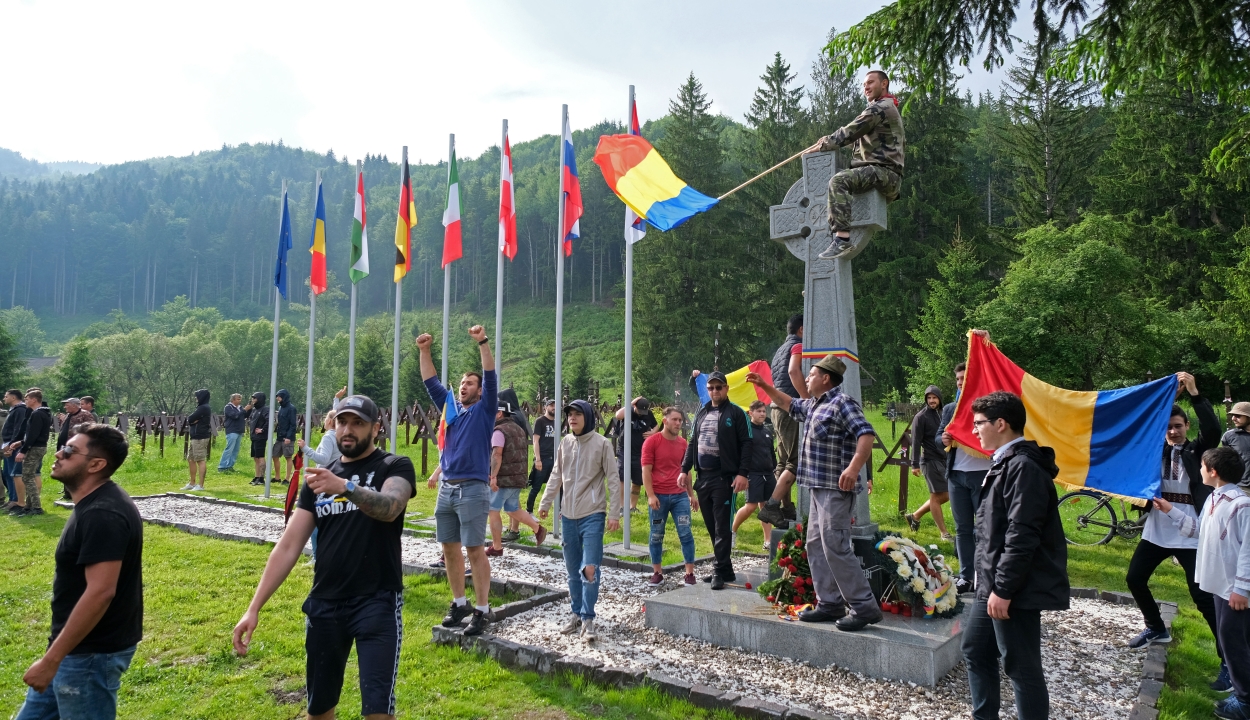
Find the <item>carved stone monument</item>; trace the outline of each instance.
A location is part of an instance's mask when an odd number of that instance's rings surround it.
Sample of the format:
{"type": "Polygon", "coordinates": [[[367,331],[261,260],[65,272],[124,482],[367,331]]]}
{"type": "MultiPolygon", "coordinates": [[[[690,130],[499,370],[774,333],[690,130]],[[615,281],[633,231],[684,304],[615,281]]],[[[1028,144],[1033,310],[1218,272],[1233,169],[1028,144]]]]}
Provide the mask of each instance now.
{"type": "MultiPolygon", "coordinates": [[[[803,348],[805,353],[838,353],[847,365],[842,391],[862,402],[852,278],[852,261],[866,246],[874,233],[887,228],[885,197],[876,191],[854,196],[852,206],[851,250],[836,260],[825,260],[817,257],[832,241],[827,215],[829,179],[839,170],[838,152],[819,152],[802,157],[803,175],[787,192],[782,204],[770,207],[770,238],[783,243],[793,255],[805,263],[803,348]]],[[[871,538],[877,530],[877,525],[871,522],[867,492],[857,497],[853,536],[871,538]]],[[[805,516],[809,500],[805,490],[800,489],[799,507],[805,516]]],[[[802,366],[806,374],[814,360],[807,359],[802,366]]]]}

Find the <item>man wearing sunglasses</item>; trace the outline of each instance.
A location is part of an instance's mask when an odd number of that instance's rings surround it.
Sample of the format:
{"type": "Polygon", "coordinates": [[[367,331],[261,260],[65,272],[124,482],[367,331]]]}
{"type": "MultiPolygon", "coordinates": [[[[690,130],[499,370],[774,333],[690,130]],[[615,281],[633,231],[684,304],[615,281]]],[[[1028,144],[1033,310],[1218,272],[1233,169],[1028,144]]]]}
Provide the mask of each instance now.
{"type": "Polygon", "coordinates": [[[50,643],[44,655],[27,669],[22,681],[29,686],[25,702],[17,715],[18,720],[42,720],[46,718],[108,720],[115,718],[120,677],[129,666],[142,632],[143,606],[141,569],[143,536],[142,520],[131,498],[110,479],[128,456],[127,438],[118,430],[98,423],[78,427],[77,433],[56,453],[51,476],[63,483],[75,504],[63,528],[55,553],[55,572],[52,586],[50,643]]]}

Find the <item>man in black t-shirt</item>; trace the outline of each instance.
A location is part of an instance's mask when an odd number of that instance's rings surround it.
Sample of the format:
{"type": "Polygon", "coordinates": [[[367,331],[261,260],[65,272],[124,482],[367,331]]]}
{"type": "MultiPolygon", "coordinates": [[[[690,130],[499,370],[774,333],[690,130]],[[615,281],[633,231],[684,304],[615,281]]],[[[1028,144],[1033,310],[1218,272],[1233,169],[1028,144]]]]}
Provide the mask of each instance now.
{"type": "MultiPolygon", "coordinates": [[[[631,404],[631,451],[630,455],[631,475],[630,479],[631,483],[630,512],[636,512],[638,508],[640,490],[643,484],[642,478],[641,449],[645,439],[658,432],[658,424],[651,410],[651,401],[640,395],[631,404]]],[[[614,414],[614,419],[618,424],[615,446],[619,480],[624,482],[624,434],[625,408],[621,408],[614,414]]]]}
{"type": "Polygon", "coordinates": [[[345,667],[354,641],[357,650],[362,707],[361,714],[370,719],[395,717],[395,690],[402,633],[403,582],[400,541],[406,504],[415,492],[415,469],[408,458],[377,449],[373,441],[380,429],[379,410],[370,398],[355,394],[342,400],[336,409],[335,428],[341,458],[323,468],[311,468],[286,529],[270,556],[254,597],[233,633],[235,651],[245,656],[262,607],[290,573],[315,528],[319,534],[313,587],[302,608],[307,617],[306,629],[308,716],[331,716],[340,698],[345,667]]]}
{"type": "Polygon", "coordinates": [[[555,400],[547,399],[544,406],[544,414],[534,422],[532,438],[533,450],[533,466],[529,478],[529,490],[526,507],[532,515],[535,501],[549,478],[554,461],[554,445],[558,432],[554,420],[555,400]]]}
{"type": "Polygon", "coordinates": [[[127,493],[109,479],[128,456],[128,444],[120,430],[99,424],[80,425],[76,433],[57,453],[50,475],[64,484],[75,504],[65,524],[56,549],[51,608],[51,630],[48,649],[25,673],[22,680],[29,686],[25,703],[16,715],[19,720],[42,720],[46,718],[108,720],[116,717],[117,694],[121,675],[129,666],[142,632],[143,605],[141,576],[143,533],[141,517],[127,493]]]}

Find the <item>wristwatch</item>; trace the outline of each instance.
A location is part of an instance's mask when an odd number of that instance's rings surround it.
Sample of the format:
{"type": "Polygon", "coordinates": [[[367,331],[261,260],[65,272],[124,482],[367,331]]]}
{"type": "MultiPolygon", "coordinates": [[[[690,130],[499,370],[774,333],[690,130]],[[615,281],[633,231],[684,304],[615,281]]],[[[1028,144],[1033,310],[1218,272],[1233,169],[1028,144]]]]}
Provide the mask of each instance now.
{"type": "Polygon", "coordinates": [[[348,480],[345,484],[345,494],[349,495],[354,492],[357,488],[357,484],[352,480],[348,480]]]}

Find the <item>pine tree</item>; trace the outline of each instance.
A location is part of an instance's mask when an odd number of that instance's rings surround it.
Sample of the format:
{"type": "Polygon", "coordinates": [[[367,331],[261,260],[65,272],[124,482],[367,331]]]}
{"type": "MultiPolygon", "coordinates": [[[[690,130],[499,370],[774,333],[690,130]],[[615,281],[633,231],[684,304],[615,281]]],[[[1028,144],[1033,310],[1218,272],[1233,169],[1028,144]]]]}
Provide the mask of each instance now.
{"type": "MultiPolygon", "coordinates": [[[[856,117],[863,110],[863,95],[858,80],[842,71],[846,63],[836,60],[826,52],[822,52],[812,66],[812,88],[809,93],[810,105],[809,141],[813,142],[820,137],[830,134],[856,117]]],[[[826,39],[831,42],[837,34],[836,28],[831,28],[826,39]]]]}
{"type": "Polygon", "coordinates": [[[547,338],[541,344],[537,355],[529,364],[526,377],[530,394],[538,401],[556,397],[554,390],[554,373],[555,357],[554,344],[551,339],[547,338]]]}
{"type": "Polygon", "coordinates": [[[20,379],[24,376],[25,364],[19,355],[17,339],[9,332],[4,323],[0,321],[0,392],[18,387],[20,379]]]}
{"type": "Polygon", "coordinates": [[[354,390],[357,394],[365,395],[371,398],[380,406],[389,405],[391,392],[391,357],[382,338],[371,332],[358,333],[356,352],[356,368],[354,390]]]}
{"type": "Polygon", "coordinates": [[[567,373],[567,384],[569,388],[569,399],[587,399],[589,395],[589,387],[591,379],[588,359],[585,350],[579,350],[571,356],[567,373]]]}
{"type": "Polygon", "coordinates": [[[958,232],[937,264],[938,277],[929,281],[928,295],[917,327],[909,332],[916,345],[909,348],[916,360],[916,365],[908,371],[908,395],[913,398],[923,397],[924,388],[935,383],[942,388],[946,397],[953,397],[954,387],[952,380],[954,367],[966,357],[967,345],[964,333],[971,328],[971,316],[987,298],[991,285],[983,270],[985,263],[978,258],[976,244],[964,239],[958,232]]]}
{"type": "Polygon", "coordinates": [[[66,397],[80,397],[87,395],[95,397],[98,409],[103,405],[104,384],[91,358],[89,343],[81,338],[76,338],[66,346],[63,356],[56,366],[54,375],[59,393],[66,397]]]}

